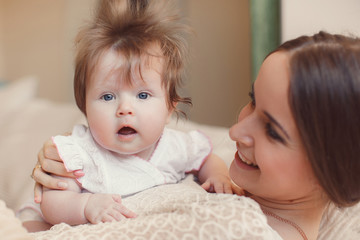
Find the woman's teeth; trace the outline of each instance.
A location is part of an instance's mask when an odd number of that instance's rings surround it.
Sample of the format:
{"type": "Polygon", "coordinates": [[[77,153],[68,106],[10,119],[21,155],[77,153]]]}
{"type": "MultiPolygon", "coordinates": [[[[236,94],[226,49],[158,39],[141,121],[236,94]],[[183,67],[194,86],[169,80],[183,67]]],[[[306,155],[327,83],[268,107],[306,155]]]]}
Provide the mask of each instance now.
{"type": "Polygon", "coordinates": [[[239,152],[238,155],[241,161],[246,164],[250,166],[257,167],[259,167],[257,165],[251,162],[246,160],[246,158],[245,160],[239,152]]]}

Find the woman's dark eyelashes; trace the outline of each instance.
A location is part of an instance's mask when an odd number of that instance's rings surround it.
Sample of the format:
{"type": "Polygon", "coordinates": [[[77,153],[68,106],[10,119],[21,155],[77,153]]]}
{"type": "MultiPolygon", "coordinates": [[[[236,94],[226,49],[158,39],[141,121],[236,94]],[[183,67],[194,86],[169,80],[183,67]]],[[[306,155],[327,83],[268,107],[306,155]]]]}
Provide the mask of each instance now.
{"type": "Polygon", "coordinates": [[[272,126],[270,122],[266,123],[265,127],[266,129],[266,133],[269,137],[282,143],[284,143],[284,139],[280,136],[272,126]]]}
{"type": "Polygon", "coordinates": [[[251,106],[254,107],[255,107],[256,104],[254,103],[256,103],[255,100],[254,92],[252,91],[250,91],[249,94],[249,96],[251,100],[251,106]]]}

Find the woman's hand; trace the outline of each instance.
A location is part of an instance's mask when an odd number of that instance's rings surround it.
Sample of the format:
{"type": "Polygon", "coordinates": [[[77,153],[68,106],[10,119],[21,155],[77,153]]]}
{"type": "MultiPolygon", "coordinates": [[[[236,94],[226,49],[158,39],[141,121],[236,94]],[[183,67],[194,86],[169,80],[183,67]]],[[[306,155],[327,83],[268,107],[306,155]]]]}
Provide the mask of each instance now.
{"type": "Polygon", "coordinates": [[[38,155],[38,159],[37,163],[32,172],[32,177],[36,182],[34,190],[34,198],[35,202],[40,203],[42,196],[42,186],[46,187],[50,189],[57,189],[62,190],[67,189],[68,185],[66,182],[61,180],[62,179],[52,177],[50,174],[58,175],[58,176],[74,178],[83,176],[85,174],[80,170],[72,172],[67,172],[63,163],[57,151],[56,147],[53,143],[51,138],[44,143],[43,148],[39,151],[38,155]]]}

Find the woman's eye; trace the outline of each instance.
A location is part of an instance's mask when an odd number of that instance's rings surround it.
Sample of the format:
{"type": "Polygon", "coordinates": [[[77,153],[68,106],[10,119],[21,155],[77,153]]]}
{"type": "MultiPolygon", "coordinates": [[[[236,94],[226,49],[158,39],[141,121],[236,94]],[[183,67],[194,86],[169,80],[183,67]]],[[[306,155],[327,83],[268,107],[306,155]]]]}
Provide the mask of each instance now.
{"type": "Polygon", "coordinates": [[[100,98],[103,99],[105,101],[110,101],[114,99],[114,96],[111,94],[105,94],[100,98]]]}
{"type": "Polygon", "coordinates": [[[149,94],[145,92],[142,92],[138,94],[139,99],[147,99],[149,96],[149,94]]]}
{"type": "Polygon", "coordinates": [[[265,129],[266,127],[266,133],[269,137],[273,139],[282,142],[280,143],[284,143],[284,139],[280,136],[272,126],[270,123],[266,123],[265,129]]]}

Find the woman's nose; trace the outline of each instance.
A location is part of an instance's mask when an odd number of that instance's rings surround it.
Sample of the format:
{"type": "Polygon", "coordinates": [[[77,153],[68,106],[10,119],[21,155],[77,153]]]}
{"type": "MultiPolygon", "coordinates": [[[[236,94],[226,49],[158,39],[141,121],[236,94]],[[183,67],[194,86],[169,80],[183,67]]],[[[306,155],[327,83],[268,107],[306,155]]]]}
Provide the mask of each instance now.
{"type": "Polygon", "coordinates": [[[251,147],[254,145],[254,139],[250,132],[251,131],[248,131],[247,127],[243,125],[243,122],[239,122],[230,128],[229,134],[231,139],[236,142],[244,146],[251,147]]]}
{"type": "Polygon", "coordinates": [[[235,141],[244,146],[251,147],[254,145],[254,138],[253,134],[256,127],[255,121],[256,121],[253,117],[250,110],[245,108],[241,111],[241,112],[237,123],[231,127],[229,132],[230,138],[234,141],[235,141]]]}

